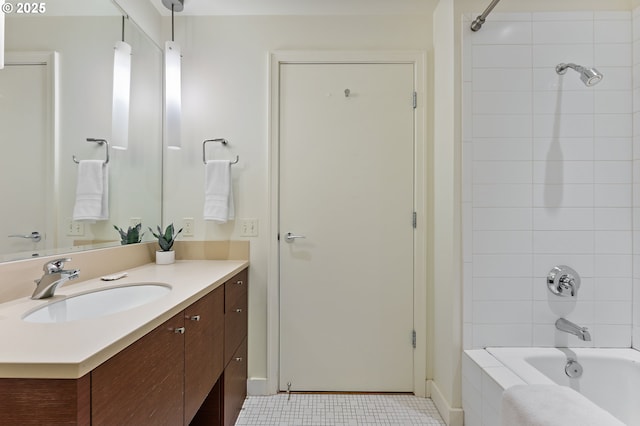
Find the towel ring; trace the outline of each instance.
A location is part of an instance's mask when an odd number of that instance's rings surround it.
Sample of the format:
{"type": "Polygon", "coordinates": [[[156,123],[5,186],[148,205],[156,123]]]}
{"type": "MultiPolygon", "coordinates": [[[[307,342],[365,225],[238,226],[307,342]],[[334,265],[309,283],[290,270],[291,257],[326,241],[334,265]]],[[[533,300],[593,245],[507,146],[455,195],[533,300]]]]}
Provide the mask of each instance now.
{"type": "MultiPolygon", "coordinates": [[[[105,145],[106,154],[106,158],[104,162],[104,164],[108,164],[109,162],[109,144],[106,139],[88,138],[85,140],[88,142],[98,143],[96,144],[101,145],[105,145]]],[[[75,155],[72,156],[73,161],[77,164],[79,164],[79,160],[77,159],[75,155]]]]}
{"type": "MultiPolygon", "coordinates": [[[[207,163],[206,158],[206,144],[209,142],[219,142],[224,146],[228,145],[228,141],[226,139],[222,138],[217,138],[215,139],[208,139],[203,141],[203,163],[205,164],[207,163]]],[[[230,164],[237,164],[239,161],[239,157],[237,154],[235,160],[230,162],[230,164]]]]}

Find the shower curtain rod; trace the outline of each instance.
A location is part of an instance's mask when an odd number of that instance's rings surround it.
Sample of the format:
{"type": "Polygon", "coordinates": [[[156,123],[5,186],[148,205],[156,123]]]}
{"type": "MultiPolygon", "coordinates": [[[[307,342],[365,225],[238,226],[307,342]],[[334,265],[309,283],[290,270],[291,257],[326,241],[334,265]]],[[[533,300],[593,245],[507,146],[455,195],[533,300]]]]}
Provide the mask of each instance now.
{"type": "Polygon", "coordinates": [[[485,10],[485,11],[474,20],[471,25],[470,28],[472,31],[476,32],[481,29],[481,28],[484,23],[486,18],[500,0],[492,0],[488,7],[485,10]]]}

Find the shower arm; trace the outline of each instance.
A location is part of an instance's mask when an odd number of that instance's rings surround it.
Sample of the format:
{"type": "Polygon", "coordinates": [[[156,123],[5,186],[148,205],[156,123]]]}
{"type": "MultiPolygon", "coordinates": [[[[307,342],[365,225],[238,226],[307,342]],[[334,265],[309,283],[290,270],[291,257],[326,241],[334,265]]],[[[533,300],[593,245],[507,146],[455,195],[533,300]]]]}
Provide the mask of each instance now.
{"type": "Polygon", "coordinates": [[[485,21],[487,16],[488,16],[500,0],[492,0],[488,7],[486,8],[484,12],[475,19],[472,23],[470,27],[472,31],[476,32],[481,29],[481,28],[485,21]]]}
{"type": "Polygon", "coordinates": [[[573,63],[562,63],[556,66],[556,72],[561,75],[565,74],[568,68],[571,68],[580,73],[582,73],[585,69],[583,66],[577,65],[573,63]]]}

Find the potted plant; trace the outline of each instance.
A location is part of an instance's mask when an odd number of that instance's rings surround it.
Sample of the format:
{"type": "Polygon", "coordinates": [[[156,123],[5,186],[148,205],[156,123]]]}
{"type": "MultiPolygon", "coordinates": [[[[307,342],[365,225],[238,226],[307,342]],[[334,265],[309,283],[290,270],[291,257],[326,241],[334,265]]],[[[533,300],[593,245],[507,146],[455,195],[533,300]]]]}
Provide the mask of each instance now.
{"type": "Polygon", "coordinates": [[[175,232],[173,224],[169,224],[163,233],[161,226],[157,226],[158,233],[154,232],[150,227],[149,229],[156,239],[157,238],[160,250],[156,251],[156,264],[171,264],[175,262],[175,253],[172,249],[176,237],[182,232],[182,228],[175,232]]]}
{"type": "Polygon", "coordinates": [[[121,245],[133,244],[141,242],[142,236],[145,234],[140,232],[142,224],[140,223],[133,227],[129,226],[126,232],[122,229],[113,224],[114,228],[119,232],[121,239],[121,245]]]}

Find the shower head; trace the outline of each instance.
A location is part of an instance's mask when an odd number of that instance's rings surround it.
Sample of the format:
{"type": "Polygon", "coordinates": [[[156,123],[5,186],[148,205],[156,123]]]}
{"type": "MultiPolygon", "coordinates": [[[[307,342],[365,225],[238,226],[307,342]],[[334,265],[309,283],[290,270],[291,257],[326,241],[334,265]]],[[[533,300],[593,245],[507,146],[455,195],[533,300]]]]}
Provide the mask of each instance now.
{"type": "Polygon", "coordinates": [[[580,73],[580,77],[582,81],[585,85],[589,87],[595,85],[601,81],[604,75],[594,68],[586,68],[582,66],[571,63],[566,64],[562,63],[556,66],[556,72],[561,75],[565,74],[567,69],[571,68],[580,73]]]}

